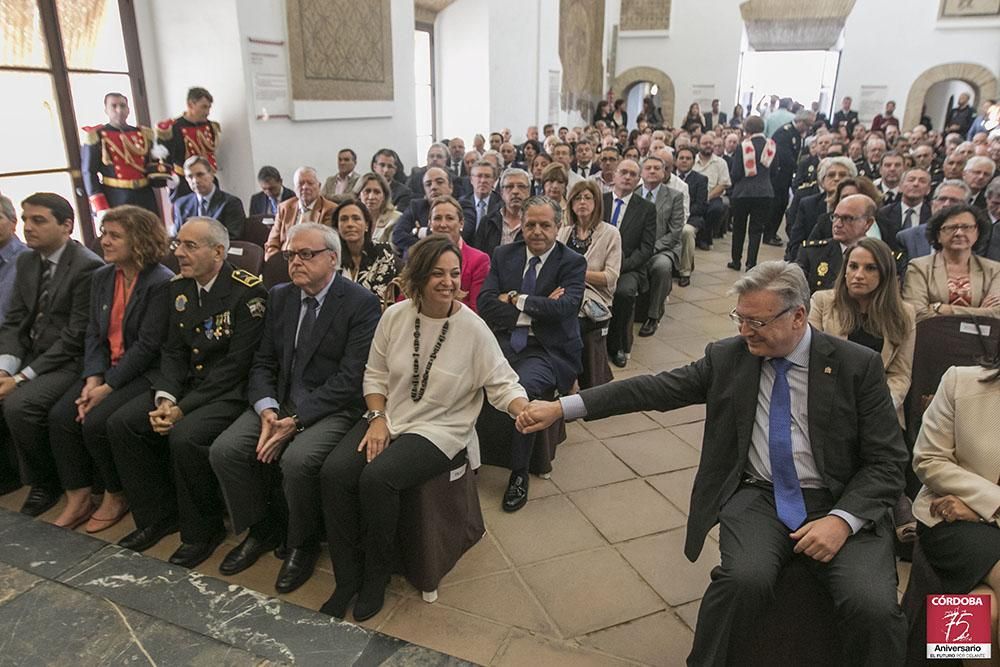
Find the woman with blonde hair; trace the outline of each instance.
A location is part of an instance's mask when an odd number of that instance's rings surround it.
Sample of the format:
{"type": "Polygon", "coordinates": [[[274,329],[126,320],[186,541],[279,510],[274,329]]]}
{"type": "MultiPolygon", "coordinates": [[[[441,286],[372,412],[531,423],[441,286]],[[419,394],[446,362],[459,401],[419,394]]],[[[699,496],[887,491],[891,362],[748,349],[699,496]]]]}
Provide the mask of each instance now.
{"type": "Polygon", "coordinates": [[[374,243],[387,243],[391,245],[392,229],[394,224],[401,214],[395,207],[392,201],[390,186],[383,176],[372,172],[368,172],[360,177],[354,187],[354,194],[368,209],[373,219],[371,231],[371,238],[374,243]]]}
{"type": "Polygon", "coordinates": [[[596,181],[588,179],[577,183],[572,187],[568,200],[568,222],[559,229],[557,239],[571,249],[584,256],[587,261],[584,295],[579,316],[579,321],[583,345],[583,370],[577,381],[581,389],[595,386],[609,382],[613,379],[609,365],[605,339],[622,258],[620,233],[618,229],[603,221],[603,197],[596,181]]]}

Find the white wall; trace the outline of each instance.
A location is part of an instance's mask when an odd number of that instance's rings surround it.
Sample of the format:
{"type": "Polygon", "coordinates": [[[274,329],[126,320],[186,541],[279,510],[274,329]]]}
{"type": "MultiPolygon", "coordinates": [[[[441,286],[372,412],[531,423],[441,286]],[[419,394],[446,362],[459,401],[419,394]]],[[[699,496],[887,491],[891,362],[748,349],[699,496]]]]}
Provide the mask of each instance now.
{"type": "Polygon", "coordinates": [[[981,65],[996,74],[1000,63],[1000,31],[994,26],[942,29],[937,26],[938,3],[906,0],[860,0],[847,20],[844,33],[844,47],[835,95],[836,107],[843,95],[850,95],[857,99],[862,85],[888,85],[887,98],[897,101],[896,116],[902,118],[906,112],[905,106],[910,87],[914,80],[930,67],[946,63],[967,62],[981,65]],[[902,21],[906,28],[885,29],[902,21]]]}
{"type": "MultiPolygon", "coordinates": [[[[437,14],[434,32],[436,70],[437,139],[459,136],[463,138],[468,149],[472,148],[474,134],[480,133],[487,137],[490,128],[490,101],[489,6],[479,0],[458,0],[437,14]]],[[[419,156],[418,163],[424,164],[424,156],[419,156]]]]}
{"type": "MultiPolygon", "coordinates": [[[[740,0],[673,0],[672,5],[670,30],[666,32],[620,32],[617,52],[616,75],[633,67],[648,66],[662,70],[672,79],[675,88],[674,125],[680,122],[694,98],[692,90],[693,85],[715,84],[715,97],[720,98],[720,106],[728,115],[736,101],[740,52],[743,24],[739,9],[740,0]]],[[[614,90],[615,97],[621,97],[626,91],[614,90]]],[[[609,3],[621,5],[617,0],[605,0],[609,3]]]]}
{"type": "Polygon", "coordinates": [[[358,170],[367,170],[373,151],[385,146],[395,148],[408,168],[416,163],[413,62],[413,0],[391,0],[395,100],[391,117],[305,121],[286,119],[257,120],[252,105],[250,71],[244,65],[249,37],[286,42],[285,3],[266,0],[175,0],[168,2],[139,0],[136,4],[140,41],[152,117],[157,120],[182,113],[187,88],[199,84],[211,91],[215,100],[211,117],[222,124],[222,140],[219,151],[220,179],[223,188],[244,199],[256,190],[256,171],[266,163],[277,167],[290,187],[293,170],[302,165],[315,166],[322,178],[336,173],[337,151],[345,146],[355,150],[359,158],[358,170]]]}

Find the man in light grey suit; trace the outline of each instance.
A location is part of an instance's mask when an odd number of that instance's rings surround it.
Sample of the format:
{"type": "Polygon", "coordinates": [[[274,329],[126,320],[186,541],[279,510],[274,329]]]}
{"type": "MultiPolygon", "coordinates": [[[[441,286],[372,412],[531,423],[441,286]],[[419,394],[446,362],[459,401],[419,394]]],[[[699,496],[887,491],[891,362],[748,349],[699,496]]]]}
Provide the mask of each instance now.
{"type": "Polygon", "coordinates": [[[647,263],[646,268],[649,284],[649,304],[647,317],[640,328],[639,336],[653,336],[664,313],[664,306],[672,286],[672,274],[679,261],[682,231],[685,223],[683,194],[662,184],[666,175],[664,161],[660,157],[648,156],[642,163],[642,184],[636,191],[639,196],[655,204],[657,215],[657,229],[653,255],[647,263]]]}
{"type": "Polygon", "coordinates": [[[700,462],[693,486],[684,552],[691,562],[698,558],[709,530],[718,523],[721,560],[701,602],[689,665],[736,664],[756,635],[771,629],[760,629],[758,620],[776,602],[775,585],[782,570],[795,558],[805,565],[833,597],[843,653],[837,664],[866,665],[902,665],[905,657],[906,621],[898,605],[891,510],[903,490],[907,453],[879,355],[867,348],[823,333],[808,325],[809,288],[797,265],[778,261],[758,264],[732,287],[738,302],[731,315],[740,335],[709,343],[703,358],[678,369],[604,384],[552,402],[534,401],[517,417],[517,428],[527,433],[542,430],[559,418],[591,420],[638,411],[671,410],[693,404],[707,405],[700,462]]]}
{"type": "Polygon", "coordinates": [[[22,201],[25,242],[31,250],[18,255],[16,276],[6,317],[0,331],[0,443],[12,442],[18,452],[23,480],[32,487],[20,511],[30,516],[37,516],[50,508],[58,501],[61,491],[55,462],[49,443],[48,412],[81,375],[85,333],[89,318],[91,273],[104,262],[93,253],[70,237],[74,222],[74,213],[69,201],[54,193],[36,193],[22,201]]]}

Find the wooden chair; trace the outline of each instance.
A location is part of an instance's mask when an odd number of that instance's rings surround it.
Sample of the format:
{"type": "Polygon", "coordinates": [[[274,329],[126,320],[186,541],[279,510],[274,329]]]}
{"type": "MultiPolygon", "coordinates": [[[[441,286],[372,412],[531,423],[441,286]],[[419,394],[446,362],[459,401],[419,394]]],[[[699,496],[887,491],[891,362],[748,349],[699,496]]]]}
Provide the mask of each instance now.
{"type": "Polygon", "coordinates": [[[396,570],[403,574],[409,582],[422,592],[423,599],[428,603],[436,601],[439,582],[454,566],[465,552],[477,543],[486,532],[477,493],[474,473],[463,456],[452,470],[447,471],[416,488],[401,493],[397,543],[399,547],[399,562],[396,570]]]}
{"type": "Polygon", "coordinates": [[[247,219],[242,240],[260,246],[262,249],[265,245],[271,230],[271,225],[273,225],[273,216],[253,215],[247,219]],[[264,224],[264,219],[270,220],[272,224],[264,224]]]}
{"type": "Polygon", "coordinates": [[[255,275],[260,275],[263,265],[263,249],[262,247],[246,241],[231,241],[228,253],[228,260],[237,268],[242,269],[255,275]]]}

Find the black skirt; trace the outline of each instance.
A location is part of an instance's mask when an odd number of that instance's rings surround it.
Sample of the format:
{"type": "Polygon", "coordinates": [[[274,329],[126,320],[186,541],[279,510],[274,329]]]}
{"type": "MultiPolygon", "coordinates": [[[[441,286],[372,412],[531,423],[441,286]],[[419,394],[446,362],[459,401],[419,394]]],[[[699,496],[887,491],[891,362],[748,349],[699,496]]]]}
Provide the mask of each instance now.
{"type": "Polygon", "coordinates": [[[930,528],[919,521],[917,527],[921,548],[946,589],[943,593],[966,594],[982,583],[987,575],[1000,559],[1000,529],[994,524],[964,521],[958,521],[950,523],[943,521],[930,528]]]}

